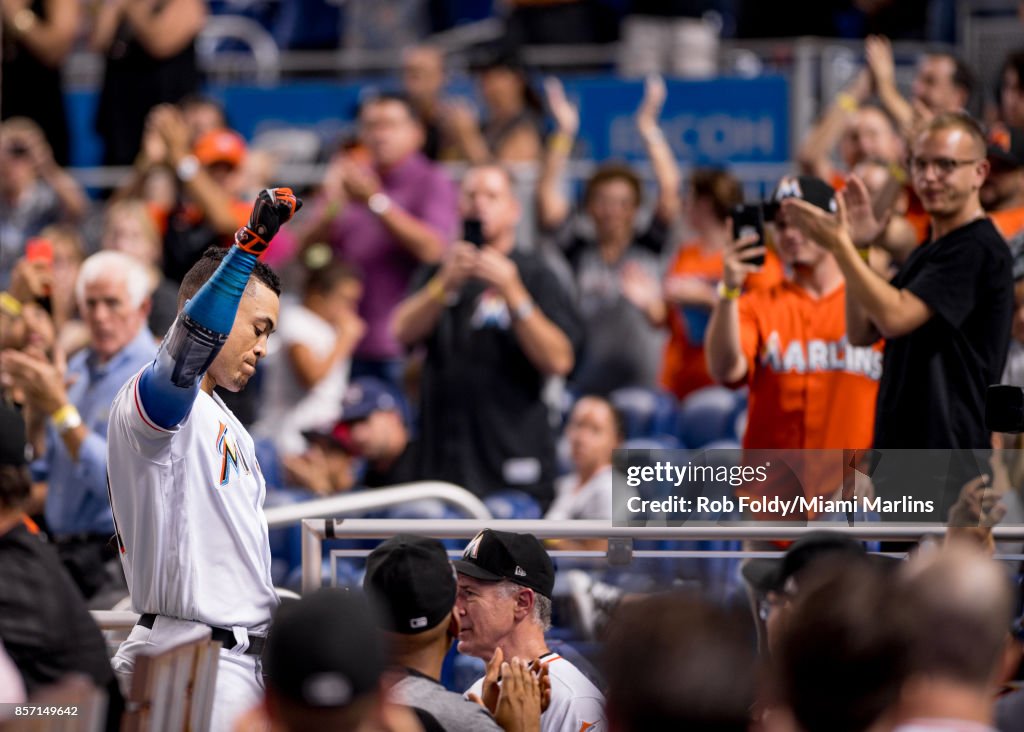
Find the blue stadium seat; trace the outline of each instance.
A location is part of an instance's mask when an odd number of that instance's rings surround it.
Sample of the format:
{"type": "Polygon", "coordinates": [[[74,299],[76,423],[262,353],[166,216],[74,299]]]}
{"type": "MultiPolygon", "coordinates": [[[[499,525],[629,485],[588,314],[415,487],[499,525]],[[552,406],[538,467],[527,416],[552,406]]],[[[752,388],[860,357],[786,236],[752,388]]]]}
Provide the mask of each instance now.
{"type": "Polygon", "coordinates": [[[623,387],[609,394],[609,400],[622,414],[624,420],[627,439],[674,435],[677,416],[677,403],[674,396],[662,390],[644,387],[623,387]]]}
{"type": "Polygon", "coordinates": [[[701,448],[713,442],[724,440],[736,440],[736,424],[738,415],[745,405],[745,397],[727,388],[719,386],[710,386],[691,393],[683,402],[678,411],[678,425],[676,433],[679,440],[691,449],[701,448]]]}

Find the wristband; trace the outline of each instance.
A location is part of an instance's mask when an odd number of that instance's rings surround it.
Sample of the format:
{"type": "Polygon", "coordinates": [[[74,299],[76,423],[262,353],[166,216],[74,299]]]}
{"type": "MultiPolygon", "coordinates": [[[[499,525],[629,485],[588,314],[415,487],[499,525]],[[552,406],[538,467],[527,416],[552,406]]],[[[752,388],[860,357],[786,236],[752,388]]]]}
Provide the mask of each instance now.
{"type": "Polygon", "coordinates": [[[50,418],[57,432],[62,435],[82,425],[82,420],[80,414],[75,406],[69,403],[59,408],[52,414],[50,418]]]}
{"type": "Polygon", "coordinates": [[[530,300],[526,300],[519,304],[512,312],[513,320],[522,321],[532,315],[535,310],[534,303],[530,300]]]}
{"type": "Polygon", "coordinates": [[[858,111],[859,104],[854,96],[847,92],[841,92],[836,97],[836,105],[842,110],[850,113],[858,111]]]}
{"type": "Polygon", "coordinates": [[[427,292],[430,297],[443,305],[447,305],[448,301],[448,297],[446,289],[438,277],[434,277],[427,283],[427,292]]]}
{"type": "Polygon", "coordinates": [[[894,162],[890,164],[888,169],[890,174],[895,181],[901,185],[905,185],[908,178],[905,169],[898,163],[894,162]]]}
{"type": "Polygon", "coordinates": [[[20,317],[22,310],[22,305],[20,301],[8,292],[4,291],[0,293],[0,310],[14,318],[20,317]]]}
{"type": "Polygon", "coordinates": [[[554,152],[566,155],[569,155],[572,151],[574,144],[573,136],[565,132],[560,131],[554,133],[551,137],[549,143],[549,149],[554,152]]]}
{"type": "Polygon", "coordinates": [[[865,263],[869,263],[870,251],[869,246],[864,248],[858,248],[857,252],[859,256],[865,263]]]}
{"type": "Polygon", "coordinates": [[[728,300],[730,301],[738,299],[742,293],[742,288],[738,287],[728,287],[723,281],[719,281],[717,288],[717,292],[721,300],[728,300]]]}
{"type": "Polygon", "coordinates": [[[13,16],[12,25],[19,35],[23,36],[32,30],[38,23],[38,17],[31,9],[26,7],[21,9],[13,16]]]}

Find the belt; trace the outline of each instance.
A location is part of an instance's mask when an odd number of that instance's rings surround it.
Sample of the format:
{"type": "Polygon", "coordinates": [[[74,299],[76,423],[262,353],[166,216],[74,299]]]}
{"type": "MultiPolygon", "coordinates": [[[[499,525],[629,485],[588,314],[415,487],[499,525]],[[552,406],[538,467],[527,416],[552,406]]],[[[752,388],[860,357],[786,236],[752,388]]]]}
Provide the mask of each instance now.
{"type": "MultiPolygon", "coordinates": [[[[211,630],[211,636],[212,640],[220,642],[225,649],[230,650],[238,645],[233,632],[229,629],[213,626],[208,626],[211,630]]],[[[259,636],[249,635],[249,645],[244,654],[248,655],[261,656],[263,651],[266,640],[265,636],[259,636]]],[[[148,613],[140,616],[137,624],[148,629],[152,629],[156,618],[156,614],[148,613]]]]}

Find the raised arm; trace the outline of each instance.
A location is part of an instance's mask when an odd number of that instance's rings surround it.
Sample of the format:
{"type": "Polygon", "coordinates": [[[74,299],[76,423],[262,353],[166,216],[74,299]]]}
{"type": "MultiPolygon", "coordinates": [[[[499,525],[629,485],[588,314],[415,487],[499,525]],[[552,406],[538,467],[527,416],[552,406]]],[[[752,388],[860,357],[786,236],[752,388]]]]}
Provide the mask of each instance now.
{"type": "Polygon", "coordinates": [[[854,78],[844,91],[837,94],[831,105],[805,138],[797,153],[797,161],[801,171],[806,174],[815,176],[827,181],[831,176],[833,168],[830,158],[832,152],[855,115],[858,108],[867,98],[870,92],[871,80],[868,70],[862,69],[854,78]]]}
{"type": "Polygon", "coordinates": [[[289,187],[261,191],[256,200],[248,225],[237,231],[234,244],[210,280],[205,283],[179,314],[164,340],[154,362],[145,369],[139,381],[139,397],[147,414],[158,426],[167,429],[179,424],[188,416],[198,392],[202,378],[225,343],[233,325],[238,306],[259,256],[280,228],[302,206],[289,187]]]}
{"type": "Polygon", "coordinates": [[[740,291],[747,275],[761,269],[746,261],[766,254],[765,246],[744,248],[757,241],[756,234],[740,239],[726,246],[720,299],[713,309],[705,336],[705,356],[709,373],[715,381],[725,384],[734,384],[747,376],[748,364],[743,348],[740,314],[740,291]]]}
{"type": "Polygon", "coordinates": [[[36,15],[30,8],[32,2],[5,2],[0,5],[0,11],[6,27],[5,32],[17,39],[34,55],[46,65],[57,68],[62,65],[73,47],[80,16],[78,0],[45,0],[46,18],[36,15]]]}
{"type": "Polygon", "coordinates": [[[652,166],[658,190],[658,200],[653,214],[663,222],[672,222],[678,217],[681,207],[679,197],[681,175],[672,151],[658,123],[658,118],[667,96],[664,80],[658,74],[647,77],[644,95],[636,116],[637,129],[643,141],[652,166]]]}
{"type": "Polygon", "coordinates": [[[543,230],[554,230],[563,224],[570,214],[571,205],[563,189],[565,170],[572,151],[579,124],[578,110],[566,98],[563,85],[556,77],[548,77],[544,84],[548,105],[557,127],[548,139],[535,192],[539,226],[543,230]]]}
{"type": "Polygon", "coordinates": [[[908,137],[914,128],[915,118],[914,107],[900,94],[895,81],[895,64],[890,40],[883,36],[869,36],[865,42],[865,55],[876,92],[883,107],[896,120],[901,134],[908,137]]]}

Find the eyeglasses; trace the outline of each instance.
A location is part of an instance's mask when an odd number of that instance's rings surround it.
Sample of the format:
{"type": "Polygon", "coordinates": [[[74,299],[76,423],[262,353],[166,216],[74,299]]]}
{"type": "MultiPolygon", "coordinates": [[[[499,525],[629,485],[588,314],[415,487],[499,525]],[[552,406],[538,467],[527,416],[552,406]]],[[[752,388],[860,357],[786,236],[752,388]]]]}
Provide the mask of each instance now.
{"type": "Polygon", "coordinates": [[[952,173],[959,167],[979,163],[980,159],[966,159],[962,160],[944,157],[932,158],[913,157],[909,160],[911,172],[916,175],[924,175],[930,167],[934,167],[937,174],[941,176],[946,176],[952,173]]]}

